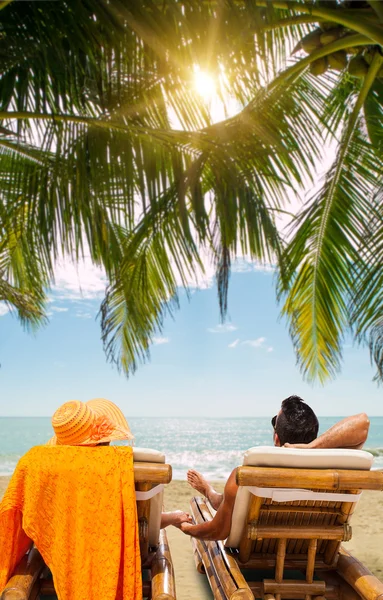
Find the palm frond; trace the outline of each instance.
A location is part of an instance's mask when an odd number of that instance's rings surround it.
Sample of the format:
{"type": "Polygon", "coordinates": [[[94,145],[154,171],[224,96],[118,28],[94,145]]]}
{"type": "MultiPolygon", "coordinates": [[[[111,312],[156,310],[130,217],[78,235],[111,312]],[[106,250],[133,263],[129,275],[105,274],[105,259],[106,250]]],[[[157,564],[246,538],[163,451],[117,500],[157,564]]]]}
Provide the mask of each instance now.
{"type": "Polygon", "coordinates": [[[35,329],[48,321],[47,320],[44,309],[44,298],[40,295],[30,291],[17,288],[8,283],[6,280],[0,277],[0,301],[4,302],[9,308],[11,312],[16,310],[20,321],[25,328],[35,329]]]}
{"type": "Polygon", "coordinates": [[[126,374],[134,372],[139,362],[148,359],[150,342],[155,334],[161,331],[164,315],[173,313],[178,305],[179,288],[183,286],[187,291],[191,283],[198,284],[198,274],[203,273],[204,267],[201,258],[201,247],[205,249],[204,254],[216,261],[218,290],[222,315],[226,312],[227,285],[231,259],[237,255],[239,249],[254,259],[267,260],[280,254],[280,243],[278,233],[260,184],[257,195],[255,189],[249,187],[241,172],[229,158],[228,165],[221,161],[217,163],[210,157],[198,158],[185,172],[180,171],[178,179],[157,202],[149,207],[132,234],[127,233],[123,247],[124,253],[120,268],[107,293],[101,309],[101,324],[105,349],[109,359],[122,367],[126,374]],[[207,206],[207,192],[211,189],[215,192],[211,195],[207,206]]]}
{"type": "MultiPolygon", "coordinates": [[[[371,204],[371,213],[365,223],[363,234],[359,248],[359,257],[352,272],[353,280],[352,292],[350,299],[350,320],[356,339],[360,344],[369,345],[371,357],[377,367],[376,380],[381,381],[383,370],[383,364],[381,346],[381,329],[383,310],[382,290],[383,286],[383,232],[382,187],[377,193],[371,204]]],[[[382,172],[376,186],[382,185],[383,175],[382,172]]]]}
{"type": "Polygon", "coordinates": [[[383,152],[383,84],[382,80],[376,79],[366,99],[364,106],[364,112],[369,138],[375,149],[378,156],[382,156],[383,152]]]}
{"type": "Polygon", "coordinates": [[[103,114],[107,116],[117,108],[138,119],[143,114],[147,123],[151,115],[167,122],[165,103],[175,114],[185,129],[196,129],[209,124],[210,118],[204,102],[193,90],[194,66],[207,70],[215,77],[219,92],[223,98],[227,91],[241,104],[249,100],[251,92],[258,85],[260,80],[254,44],[254,36],[249,25],[249,16],[245,6],[225,2],[211,3],[192,0],[184,4],[167,0],[157,3],[147,0],[126,4],[117,0],[110,3],[101,3],[96,0],[83,0],[75,5],[64,1],[58,6],[56,2],[48,0],[42,10],[32,2],[12,3],[2,14],[2,37],[0,41],[0,55],[3,59],[3,75],[0,84],[0,110],[9,110],[58,113],[63,112],[87,115],[103,114]]]}
{"type": "Polygon", "coordinates": [[[375,380],[381,384],[383,381],[383,319],[377,319],[370,331],[370,337],[369,344],[371,356],[377,368],[377,372],[375,376],[375,380]]]}
{"type": "Polygon", "coordinates": [[[361,223],[370,210],[370,196],[380,174],[381,95],[378,81],[369,75],[363,85],[344,74],[315,78],[307,72],[310,61],[350,45],[363,46],[377,41],[383,29],[367,15],[340,7],[331,11],[315,2],[217,1],[190,0],[186,2],[142,0],[133,2],[84,0],[74,3],[47,1],[43,5],[33,2],[10,2],[1,12],[0,54],[3,66],[0,84],[0,224],[2,231],[0,265],[6,282],[28,294],[34,287],[40,299],[53,277],[54,258],[65,252],[77,258],[89,246],[93,262],[103,266],[111,283],[100,313],[106,353],[129,374],[147,357],[151,338],[161,328],[164,316],[177,306],[179,284],[187,286],[201,268],[201,248],[215,259],[221,315],[225,317],[231,260],[241,253],[257,260],[281,261],[281,245],[273,216],[286,205],[288,192],[313,176],[313,169],[327,135],[341,136],[337,158],[320,191],[300,217],[296,234],[281,262],[281,288],[289,293],[285,306],[302,363],[310,378],[338,370],[341,339],[348,317],[348,289],[354,282],[355,263],[364,233],[361,223]],[[295,43],[319,22],[330,20],[347,27],[348,35],[295,62],[271,82],[272,77],[284,66],[295,43]],[[203,69],[213,74],[222,103],[228,95],[237,102],[239,115],[214,125],[206,104],[193,89],[194,68],[203,69]]]}
{"type": "MultiPolygon", "coordinates": [[[[311,23],[329,22],[342,26],[348,30],[358,32],[369,37],[371,44],[382,44],[383,40],[383,30],[378,22],[375,13],[371,7],[354,9],[347,7],[343,2],[331,2],[330,6],[325,6],[319,2],[293,1],[285,1],[273,0],[272,6],[274,11],[279,10],[284,11],[285,19],[278,21],[273,13],[269,23],[265,24],[267,28],[275,29],[273,27],[284,28],[288,19],[287,28],[295,28],[301,25],[302,21],[306,21],[306,19],[298,19],[298,22],[291,23],[291,16],[307,15],[307,22],[311,16],[311,23]]],[[[270,7],[268,0],[255,0],[258,7],[270,7]]]]}
{"type": "Polygon", "coordinates": [[[290,319],[290,329],[302,371],[311,381],[318,377],[323,382],[328,375],[334,376],[340,368],[342,336],[348,324],[348,300],[353,281],[352,270],[358,259],[359,246],[364,234],[364,224],[371,214],[371,194],[382,174],[382,166],[362,129],[361,109],[381,63],[381,59],[371,66],[370,77],[366,79],[354,105],[352,114],[345,125],[334,164],[326,176],[324,185],[301,214],[296,225],[294,238],[288,247],[284,259],[285,270],[280,274],[280,294],[288,293],[282,311],[290,319]]]}
{"type": "Polygon", "coordinates": [[[0,300],[6,303],[11,311],[16,310],[22,324],[33,329],[46,322],[45,308],[46,296],[45,289],[49,281],[46,264],[43,257],[43,252],[36,251],[35,236],[26,233],[25,222],[27,215],[21,207],[17,214],[14,210],[11,215],[7,214],[6,208],[1,205],[0,212],[0,300]]]}
{"type": "Polygon", "coordinates": [[[164,316],[171,313],[178,304],[178,287],[194,274],[198,266],[202,268],[196,246],[189,236],[185,236],[181,218],[177,210],[177,192],[174,185],[160,200],[160,209],[154,212],[154,208],[146,213],[132,234],[126,233],[124,245],[124,253],[119,270],[107,293],[101,307],[101,319],[102,337],[107,357],[114,362],[127,374],[135,372],[139,362],[145,361],[149,355],[149,346],[154,334],[161,329],[164,316]]]}

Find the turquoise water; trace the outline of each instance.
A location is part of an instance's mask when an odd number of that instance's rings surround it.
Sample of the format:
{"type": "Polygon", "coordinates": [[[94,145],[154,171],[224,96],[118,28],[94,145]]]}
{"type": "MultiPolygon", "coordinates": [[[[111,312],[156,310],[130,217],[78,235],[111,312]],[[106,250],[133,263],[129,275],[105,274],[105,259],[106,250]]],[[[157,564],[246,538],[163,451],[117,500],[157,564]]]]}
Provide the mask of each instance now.
{"type": "MultiPolygon", "coordinates": [[[[173,466],[173,479],[185,479],[186,470],[191,467],[198,469],[212,479],[226,479],[232,469],[240,463],[243,451],[252,446],[272,444],[272,430],[269,418],[235,418],[217,419],[195,418],[156,418],[129,418],[129,424],[135,435],[135,446],[155,448],[165,453],[167,461],[173,466]]],[[[32,446],[45,443],[53,434],[49,418],[32,418],[0,417],[0,475],[8,475],[12,473],[19,458],[32,446]]],[[[369,436],[365,447],[375,455],[375,467],[383,467],[383,417],[372,417],[369,436]]],[[[340,417],[322,417],[320,419],[321,433],[341,418],[340,417]]]]}

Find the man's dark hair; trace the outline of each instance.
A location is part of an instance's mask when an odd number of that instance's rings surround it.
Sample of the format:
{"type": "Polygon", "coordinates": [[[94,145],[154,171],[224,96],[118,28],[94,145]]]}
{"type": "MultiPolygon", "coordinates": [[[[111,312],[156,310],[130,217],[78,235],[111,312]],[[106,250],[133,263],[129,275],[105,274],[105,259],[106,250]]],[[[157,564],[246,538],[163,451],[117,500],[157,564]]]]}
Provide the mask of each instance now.
{"type": "Polygon", "coordinates": [[[292,444],[305,443],[309,443],[317,437],[319,426],[318,420],[314,412],[299,396],[294,395],[283,400],[281,407],[282,411],[277,418],[276,423],[275,430],[277,434],[281,445],[288,443],[292,444]]]}

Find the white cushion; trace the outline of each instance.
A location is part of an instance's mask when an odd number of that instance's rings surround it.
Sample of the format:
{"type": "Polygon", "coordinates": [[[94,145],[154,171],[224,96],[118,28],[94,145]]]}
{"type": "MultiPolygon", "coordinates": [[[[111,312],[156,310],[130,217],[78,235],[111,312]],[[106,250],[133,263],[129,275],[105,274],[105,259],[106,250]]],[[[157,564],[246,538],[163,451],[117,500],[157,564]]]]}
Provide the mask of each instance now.
{"type": "MultiPolygon", "coordinates": [[[[150,499],[149,533],[149,546],[158,546],[159,538],[162,510],[163,502],[163,490],[150,499]]],[[[133,447],[133,456],[134,462],[165,463],[165,455],[162,453],[153,449],[133,447]]]]}
{"type": "Polygon", "coordinates": [[[373,460],[373,455],[368,452],[361,450],[339,449],[311,449],[305,450],[292,448],[263,446],[248,449],[244,454],[243,465],[265,467],[275,467],[316,469],[337,468],[335,469],[370,470],[373,460]]]}
{"type": "Polygon", "coordinates": [[[134,462],[146,462],[161,463],[165,463],[165,455],[159,451],[147,448],[133,447],[133,458],[134,462]]]}
{"type": "MultiPolygon", "coordinates": [[[[251,466],[281,468],[330,469],[370,470],[373,460],[372,454],[361,450],[337,449],[312,449],[306,450],[290,448],[265,446],[251,448],[244,453],[243,465],[251,466]]],[[[251,496],[250,490],[241,486],[238,491],[233,512],[231,530],[225,544],[228,547],[239,547],[248,512],[251,496]]]]}

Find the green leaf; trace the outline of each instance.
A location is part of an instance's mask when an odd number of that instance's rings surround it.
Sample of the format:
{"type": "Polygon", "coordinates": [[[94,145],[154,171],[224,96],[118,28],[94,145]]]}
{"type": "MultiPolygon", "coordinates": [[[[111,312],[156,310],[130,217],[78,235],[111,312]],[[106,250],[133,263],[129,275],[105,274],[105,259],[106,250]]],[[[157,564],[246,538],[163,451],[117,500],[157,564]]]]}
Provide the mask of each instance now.
{"type": "Polygon", "coordinates": [[[369,136],[370,140],[379,156],[382,156],[383,150],[383,81],[376,79],[366,99],[364,106],[364,113],[369,136]]]}

